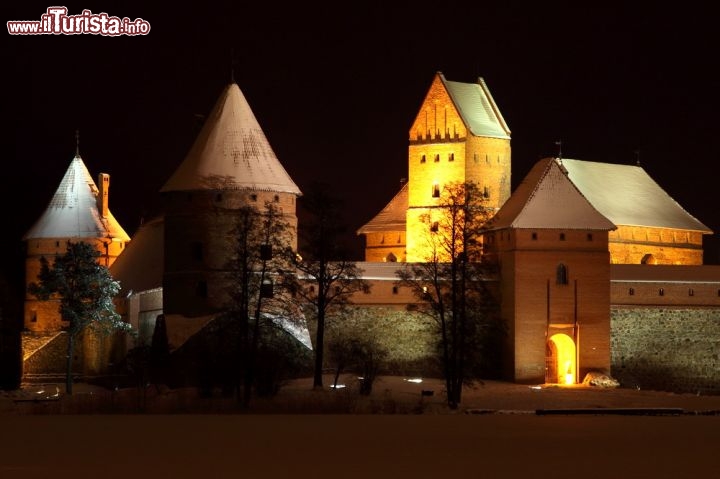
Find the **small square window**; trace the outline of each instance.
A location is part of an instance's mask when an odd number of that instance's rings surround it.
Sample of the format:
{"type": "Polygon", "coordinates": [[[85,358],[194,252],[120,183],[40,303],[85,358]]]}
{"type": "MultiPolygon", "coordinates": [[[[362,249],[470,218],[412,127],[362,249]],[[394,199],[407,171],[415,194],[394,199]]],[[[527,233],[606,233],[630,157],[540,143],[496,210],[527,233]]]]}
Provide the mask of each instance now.
{"type": "Polygon", "coordinates": [[[434,158],[434,162],[439,162],[440,160],[440,155],[438,154],[436,154],[434,158]]]}
{"type": "Polygon", "coordinates": [[[588,233],[587,236],[587,241],[593,241],[593,235],[592,233],[588,233]]]}
{"type": "Polygon", "coordinates": [[[560,233],[559,237],[560,241],[565,241],[566,237],[565,239],[565,233],[560,233]]]}
{"type": "Polygon", "coordinates": [[[439,228],[439,223],[436,221],[431,224],[430,229],[431,232],[437,232],[439,228]]]}
{"type": "Polygon", "coordinates": [[[392,290],[392,294],[398,294],[398,288],[397,286],[393,286],[392,290]]]}
{"type": "Polygon", "coordinates": [[[537,240],[538,238],[538,236],[536,232],[532,232],[531,237],[532,240],[537,240]]]}
{"type": "Polygon", "coordinates": [[[422,155],[420,161],[420,163],[425,163],[426,161],[426,155],[422,155]]]}

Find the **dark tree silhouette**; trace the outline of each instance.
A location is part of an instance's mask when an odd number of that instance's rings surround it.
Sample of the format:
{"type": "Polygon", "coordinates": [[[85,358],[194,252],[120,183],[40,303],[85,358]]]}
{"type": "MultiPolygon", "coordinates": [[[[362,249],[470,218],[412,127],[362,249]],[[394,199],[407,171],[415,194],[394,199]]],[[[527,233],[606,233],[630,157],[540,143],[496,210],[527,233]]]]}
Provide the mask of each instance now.
{"type": "Polygon", "coordinates": [[[112,278],[107,267],[97,262],[100,254],[92,245],[82,242],[68,242],[66,254],[55,258],[52,268],[45,257],[41,257],[41,270],[38,276],[39,283],[34,282],[29,285],[29,293],[44,301],[57,297],[60,301],[59,310],[62,320],[67,323],[66,392],[72,395],[72,362],[76,338],[89,329],[101,334],[108,334],[114,331],[132,332],[131,325],[123,321],[115,308],[114,299],[120,291],[120,283],[112,278]]]}
{"type": "Polygon", "coordinates": [[[320,182],[313,182],[306,191],[302,199],[303,212],[305,216],[303,224],[299,231],[300,251],[296,264],[302,286],[298,288],[298,294],[315,315],[317,324],[314,348],[315,360],[313,382],[313,388],[323,388],[322,376],[324,361],[324,340],[326,321],[333,311],[350,302],[350,298],[355,292],[370,288],[368,283],[362,279],[362,271],[355,262],[347,259],[347,252],[343,245],[342,236],[346,229],[342,217],[342,203],[331,191],[329,186],[320,182]]]}
{"type": "Polygon", "coordinates": [[[439,203],[432,213],[428,213],[421,218],[427,225],[426,246],[427,256],[423,262],[405,264],[398,272],[399,284],[410,288],[421,303],[421,311],[431,316],[436,322],[438,329],[438,355],[446,384],[448,407],[455,409],[461,404],[463,386],[475,382],[482,367],[484,345],[488,344],[485,336],[490,332],[503,331],[499,327],[498,302],[491,287],[492,280],[496,278],[496,269],[483,252],[482,238],[493,212],[485,206],[485,198],[475,183],[454,183],[446,186],[441,194],[439,203]]]}
{"type": "MultiPolygon", "coordinates": [[[[241,392],[238,397],[245,408],[250,406],[253,388],[268,378],[257,377],[259,372],[269,373],[268,369],[261,368],[257,362],[260,355],[266,358],[273,356],[277,362],[283,351],[271,351],[274,346],[285,344],[275,339],[279,331],[284,331],[280,321],[298,322],[303,319],[292,297],[292,291],[296,287],[294,272],[294,253],[292,246],[293,230],[273,203],[267,203],[262,211],[252,206],[245,206],[239,209],[236,216],[237,223],[231,234],[234,256],[229,266],[233,274],[230,287],[230,302],[227,316],[233,321],[238,334],[237,343],[239,369],[239,380],[241,392]]],[[[263,385],[263,390],[268,391],[267,385],[263,385]]],[[[291,353],[286,347],[285,355],[291,353]]]]}

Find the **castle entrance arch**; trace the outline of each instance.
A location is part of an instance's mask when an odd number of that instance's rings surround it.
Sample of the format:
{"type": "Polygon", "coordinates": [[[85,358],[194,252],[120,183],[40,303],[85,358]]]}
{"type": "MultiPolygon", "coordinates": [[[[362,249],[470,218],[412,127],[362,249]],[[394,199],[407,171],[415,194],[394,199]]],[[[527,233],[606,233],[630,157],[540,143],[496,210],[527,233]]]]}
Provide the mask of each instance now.
{"type": "Polygon", "coordinates": [[[551,384],[576,384],[577,361],[576,346],[572,338],[566,334],[562,333],[558,333],[551,336],[548,340],[546,347],[546,383],[551,384]]]}

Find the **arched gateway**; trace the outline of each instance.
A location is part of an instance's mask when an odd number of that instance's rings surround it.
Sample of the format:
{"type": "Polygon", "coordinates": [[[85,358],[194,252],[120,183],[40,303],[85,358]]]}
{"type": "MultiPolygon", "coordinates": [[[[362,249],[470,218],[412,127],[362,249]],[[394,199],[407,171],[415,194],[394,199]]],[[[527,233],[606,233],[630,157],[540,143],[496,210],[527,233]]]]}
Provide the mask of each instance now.
{"type": "Polygon", "coordinates": [[[560,333],[551,336],[547,341],[546,354],[546,378],[545,382],[549,384],[575,384],[577,381],[577,354],[576,345],[572,338],[566,334],[560,333]]]}

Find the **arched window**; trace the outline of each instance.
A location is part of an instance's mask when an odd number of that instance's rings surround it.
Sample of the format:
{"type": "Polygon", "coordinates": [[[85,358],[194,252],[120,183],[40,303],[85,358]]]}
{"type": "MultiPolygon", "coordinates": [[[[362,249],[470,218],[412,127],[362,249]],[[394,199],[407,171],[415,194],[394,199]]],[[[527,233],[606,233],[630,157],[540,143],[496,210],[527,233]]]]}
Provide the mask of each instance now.
{"type": "Polygon", "coordinates": [[[559,284],[564,285],[568,284],[567,269],[567,268],[564,264],[560,264],[557,266],[556,273],[556,283],[559,284]]]}
{"type": "Polygon", "coordinates": [[[646,264],[653,265],[657,264],[657,260],[655,258],[652,254],[645,254],[641,260],[641,264],[646,264]]]}

